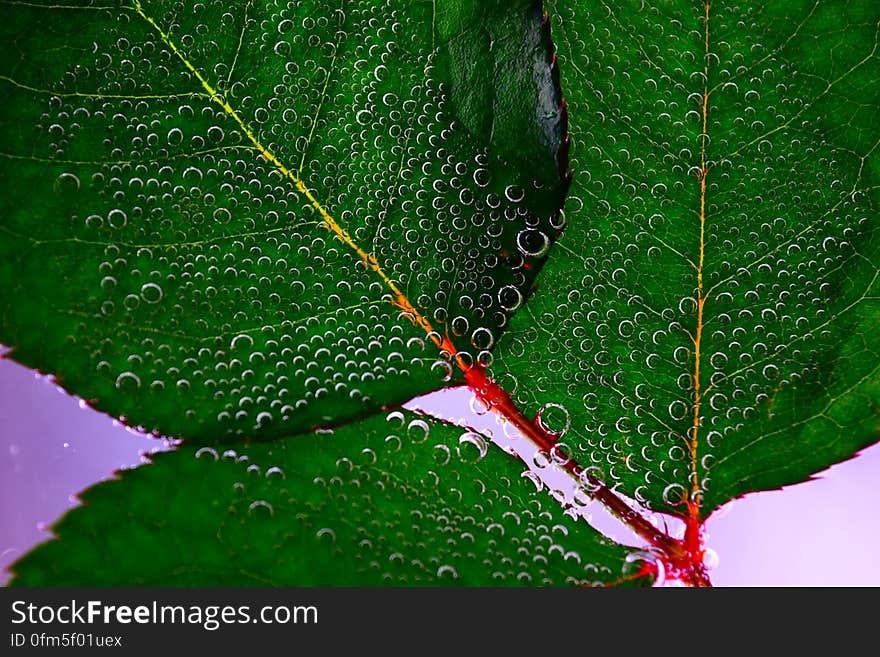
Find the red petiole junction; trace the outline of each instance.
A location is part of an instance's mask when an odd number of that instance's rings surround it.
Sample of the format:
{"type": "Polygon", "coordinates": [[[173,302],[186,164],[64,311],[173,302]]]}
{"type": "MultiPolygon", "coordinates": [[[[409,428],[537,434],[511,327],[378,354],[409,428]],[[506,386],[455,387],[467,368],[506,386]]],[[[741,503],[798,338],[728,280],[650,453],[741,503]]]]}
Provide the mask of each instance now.
{"type": "MultiPolygon", "coordinates": [[[[664,569],[665,577],[693,587],[712,586],[704,563],[703,531],[698,509],[694,503],[688,502],[685,533],[682,539],[674,538],[656,527],[612,490],[572,459],[567,458],[559,465],[582,485],[592,498],[600,502],[616,517],[650,545],[664,569]]],[[[505,421],[509,423],[534,444],[539,450],[550,453],[556,445],[556,437],[545,430],[536,422],[527,418],[516,405],[506,391],[489,379],[482,368],[475,366],[464,371],[468,386],[482,403],[505,421]]],[[[657,565],[646,563],[633,577],[653,576],[658,574],[657,565]]]]}

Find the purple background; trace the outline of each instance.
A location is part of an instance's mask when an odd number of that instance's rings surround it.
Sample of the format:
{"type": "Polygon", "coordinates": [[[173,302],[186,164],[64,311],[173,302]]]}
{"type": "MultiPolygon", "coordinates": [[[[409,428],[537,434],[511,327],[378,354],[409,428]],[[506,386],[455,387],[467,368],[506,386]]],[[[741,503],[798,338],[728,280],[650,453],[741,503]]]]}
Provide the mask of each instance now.
{"type": "MultiPolygon", "coordinates": [[[[874,555],[880,534],[880,488],[876,484],[880,466],[880,446],[874,446],[855,459],[831,468],[817,480],[778,491],[750,495],[725,507],[708,521],[708,546],[718,554],[719,562],[711,573],[715,585],[880,585],[880,568],[874,555]]],[[[102,479],[110,478],[115,469],[140,465],[144,453],[165,447],[163,442],[137,434],[96,411],[80,407],[79,401],[63,392],[48,379],[7,360],[0,360],[0,570],[50,535],[44,528],[76,502],[75,494],[102,479]]]]}

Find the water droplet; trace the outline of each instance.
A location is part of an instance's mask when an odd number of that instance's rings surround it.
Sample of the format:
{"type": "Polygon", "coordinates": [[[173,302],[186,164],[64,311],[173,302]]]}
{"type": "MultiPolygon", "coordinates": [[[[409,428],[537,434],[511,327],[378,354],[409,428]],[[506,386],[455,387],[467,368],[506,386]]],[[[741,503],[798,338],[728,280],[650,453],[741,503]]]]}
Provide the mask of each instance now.
{"type": "Polygon", "coordinates": [[[125,391],[133,391],[139,388],[141,384],[140,378],[134,373],[129,371],[125,371],[118,375],[115,382],[116,388],[125,391]]]}
{"type": "Polygon", "coordinates": [[[488,443],[482,435],[472,432],[465,432],[459,438],[459,445],[457,450],[459,458],[464,462],[471,463],[479,460],[485,457],[488,451],[488,443]]]}
{"type": "Polygon", "coordinates": [[[157,303],[162,299],[163,291],[159,285],[151,282],[143,285],[141,289],[141,298],[147,303],[153,304],[157,303]]]}
{"type": "Polygon", "coordinates": [[[209,447],[202,447],[196,451],[195,456],[197,458],[202,458],[207,457],[217,461],[219,457],[216,449],[209,447]]]}
{"type": "Polygon", "coordinates": [[[569,412],[563,405],[556,403],[548,403],[540,408],[536,416],[536,421],[542,430],[558,439],[565,435],[570,427],[571,423],[569,412]]]}
{"type": "Polygon", "coordinates": [[[80,180],[74,173],[61,173],[55,181],[54,187],[55,191],[63,194],[77,192],[80,188],[80,180]]]}
{"type": "Polygon", "coordinates": [[[458,574],[456,570],[453,566],[449,565],[441,565],[437,571],[437,577],[441,579],[458,579],[458,574]]]}
{"type": "Polygon", "coordinates": [[[126,227],[128,218],[126,213],[120,209],[114,209],[109,212],[107,218],[109,223],[113,228],[120,229],[126,227]]]}
{"type": "Polygon", "coordinates": [[[256,515],[260,513],[268,514],[268,516],[274,516],[274,508],[267,500],[256,500],[249,505],[248,510],[252,515],[256,515]]]}

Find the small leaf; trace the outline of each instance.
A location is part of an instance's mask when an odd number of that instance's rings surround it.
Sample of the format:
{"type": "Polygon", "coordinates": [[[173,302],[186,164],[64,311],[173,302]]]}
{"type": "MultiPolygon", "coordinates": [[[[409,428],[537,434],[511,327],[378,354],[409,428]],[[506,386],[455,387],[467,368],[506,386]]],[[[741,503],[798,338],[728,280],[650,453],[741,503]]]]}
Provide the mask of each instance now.
{"type": "MultiPolygon", "coordinates": [[[[599,584],[638,573],[636,562],[627,562],[628,549],[609,543],[582,520],[573,520],[556,502],[522,476],[522,465],[496,451],[482,459],[465,452],[472,447],[460,439],[464,430],[401,411],[335,429],[332,435],[306,435],[293,440],[245,445],[235,451],[188,447],[151,457],[156,463],[121,473],[121,480],[100,483],[82,494],[84,505],[69,512],[53,528],[59,537],[40,546],[14,565],[14,585],[297,585],[536,585],[599,584]]],[[[651,580],[643,577],[627,580],[640,585],[651,580]]]]}

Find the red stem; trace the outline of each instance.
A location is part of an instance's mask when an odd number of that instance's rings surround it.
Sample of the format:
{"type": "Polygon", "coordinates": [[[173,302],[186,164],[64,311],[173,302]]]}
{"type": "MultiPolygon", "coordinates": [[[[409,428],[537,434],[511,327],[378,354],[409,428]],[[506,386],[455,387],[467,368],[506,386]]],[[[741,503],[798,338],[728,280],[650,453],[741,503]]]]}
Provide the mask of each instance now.
{"type": "MultiPolygon", "coordinates": [[[[602,482],[583,468],[574,460],[570,458],[560,465],[577,480],[586,484],[591,496],[605,506],[611,513],[654,548],[660,555],[669,576],[695,587],[712,586],[703,562],[702,528],[698,517],[689,514],[684,540],[678,540],[661,531],[602,482]]],[[[483,369],[479,367],[471,367],[465,371],[465,377],[471,390],[475,393],[479,400],[510,423],[541,450],[550,453],[556,443],[555,437],[527,418],[503,389],[487,377],[483,369]]]]}

